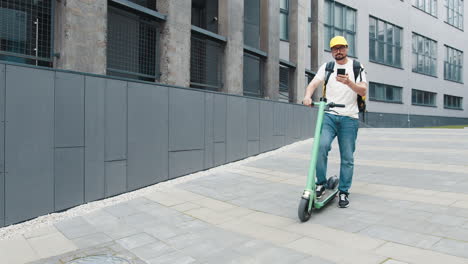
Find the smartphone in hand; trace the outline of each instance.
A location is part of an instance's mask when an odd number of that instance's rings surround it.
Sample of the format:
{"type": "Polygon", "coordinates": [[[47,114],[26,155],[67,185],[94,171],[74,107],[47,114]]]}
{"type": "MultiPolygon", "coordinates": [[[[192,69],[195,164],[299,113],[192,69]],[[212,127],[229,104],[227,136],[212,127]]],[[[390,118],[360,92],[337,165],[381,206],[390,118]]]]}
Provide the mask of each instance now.
{"type": "Polygon", "coordinates": [[[346,69],[342,68],[338,68],[337,70],[337,74],[340,75],[345,75],[346,73],[346,69]]]}

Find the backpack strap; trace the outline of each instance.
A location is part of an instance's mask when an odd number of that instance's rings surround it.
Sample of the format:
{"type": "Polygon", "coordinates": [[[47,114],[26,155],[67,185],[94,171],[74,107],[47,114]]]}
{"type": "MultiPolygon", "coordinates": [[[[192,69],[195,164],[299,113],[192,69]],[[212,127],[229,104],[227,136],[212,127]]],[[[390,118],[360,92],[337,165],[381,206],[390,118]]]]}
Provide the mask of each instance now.
{"type": "Polygon", "coordinates": [[[325,69],[325,86],[326,86],[330,77],[330,76],[334,71],[335,62],[333,61],[331,61],[327,63],[325,69]]]}
{"type": "Polygon", "coordinates": [[[362,77],[361,72],[362,74],[363,69],[360,62],[356,60],[353,60],[353,71],[355,79],[355,82],[357,82],[358,75],[360,77],[360,81],[362,81],[362,77]]]}

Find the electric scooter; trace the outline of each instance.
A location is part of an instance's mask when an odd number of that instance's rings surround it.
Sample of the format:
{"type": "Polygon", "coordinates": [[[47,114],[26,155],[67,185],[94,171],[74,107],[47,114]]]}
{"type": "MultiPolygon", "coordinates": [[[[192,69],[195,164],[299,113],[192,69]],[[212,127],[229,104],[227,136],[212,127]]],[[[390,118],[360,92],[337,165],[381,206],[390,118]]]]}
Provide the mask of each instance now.
{"type": "Polygon", "coordinates": [[[311,218],[312,209],[320,209],[336,197],[338,190],[338,186],[339,180],[337,176],[330,177],[325,185],[326,190],[319,199],[316,196],[316,166],[322,128],[325,111],[332,111],[331,108],[338,107],[346,107],[342,104],[336,104],[332,102],[327,103],[326,97],[322,98],[320,98],[320,102],[313,102],[313,106],[319,106],[318,111],[316,125],[312,152],[312,156],[307,179],[307,184],[300,201],[298,212],[299,219],[303,222],[307,221],[311,218]]]}

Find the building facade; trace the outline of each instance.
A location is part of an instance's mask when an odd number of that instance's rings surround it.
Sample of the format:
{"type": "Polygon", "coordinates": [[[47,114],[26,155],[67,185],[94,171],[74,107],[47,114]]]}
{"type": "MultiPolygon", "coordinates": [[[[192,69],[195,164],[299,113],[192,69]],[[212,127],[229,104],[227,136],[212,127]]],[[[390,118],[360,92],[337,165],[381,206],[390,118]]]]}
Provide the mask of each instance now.
{"type": "MultiPolygon", "coordinates": [[[[370,84],[364,121],[370,126],[409,127],[468,123],[467,90],[464,85],[468,73],[464,66],[464,44],[467,39],[464,16],[466,7],[463,0],[376,0],[339,0],[103,0],[81,1],[24,0],[20,1],[0,0],[0,60],[97,74],[101,74],[166,84],[297,103],[301,103],[305,88],[320,66],[332,58],[328,48],[328,40],[335,35],[344,35],[350,44],[350,56],[364,64],[370,84]]],[[[313,97],[320,97],[320,90],[313,97]]]]}
{"type": "Polygon", "coordinates": [[[464,64],[466,53],[465,46],[468,36],[465,31],[466,25],[464,17],[467,8],[464,0],[435,0],[373,1],[351,0],[333,1],[325,0],[323,8],[318,4],[321,11],[317,19],[323,22],[323,26],[318,24],[318,31],[323,30],[323,46],[319,61],[325,62],[332,57],[327,45],[329,40],[333,35],[340,34],[345,35],[352,46],[350,50],[351,57],[360,61],[365,67],[368,75],[369,87],[367,103],[366,123],[371,126],[408,127],[433,126],[455,124],[468,124],[468,89],[464,83],[468,77],[468,72],[464,64]]]}

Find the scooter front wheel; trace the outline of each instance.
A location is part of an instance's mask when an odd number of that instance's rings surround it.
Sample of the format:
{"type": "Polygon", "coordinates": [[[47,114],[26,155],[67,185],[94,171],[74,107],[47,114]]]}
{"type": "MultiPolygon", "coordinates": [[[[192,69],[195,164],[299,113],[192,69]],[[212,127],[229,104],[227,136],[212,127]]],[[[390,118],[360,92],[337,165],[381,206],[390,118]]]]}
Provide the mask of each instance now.
{"type": "Polygon", "coordinates": [[[301,222],[305,222],[309,220],[311,216],[311,212],[309,209],[309,199],[303,198],[301,198],[298,210],[298,215],[301,222]]]}

